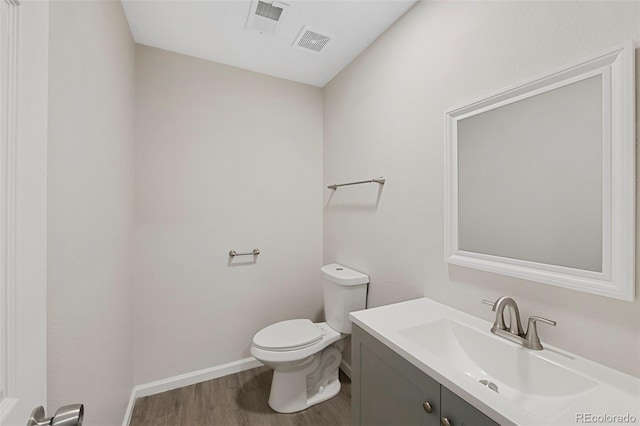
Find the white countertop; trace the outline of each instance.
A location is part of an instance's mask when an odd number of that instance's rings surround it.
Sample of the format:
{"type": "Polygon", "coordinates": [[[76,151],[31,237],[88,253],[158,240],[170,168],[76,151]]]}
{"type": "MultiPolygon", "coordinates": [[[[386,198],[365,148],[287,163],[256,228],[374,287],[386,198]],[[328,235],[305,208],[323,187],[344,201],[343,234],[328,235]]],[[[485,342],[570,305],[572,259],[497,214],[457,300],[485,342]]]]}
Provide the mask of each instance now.
{"type": "MultiPolygon", "coordinates": [[[[490,333],[491,323],[426,298],[413,300],[351,313],[349,319],[421,370],[461,397],[501,425],[573,425],[605,422],[595,416],[635,416],[635,424],[640,424],[640,379],[559,349],[545,344],[543,333],[541,339],[545,348],[541,351],[533,351],[490,333]],[[552,416],[536,415],[504,396],[480,384],[476,378],[407,337],[407,329],[447,319],[484,334],[481,338],[496,339],[513,347],[510,351],[528,351],[527,356],[531,355],[594,381],[594,386],[582,395],[572,396],[566,406],[560,405],[552,416]]],[[[565,400],[559,399],[558,403],[563,404],[565,400]]],[[[545,394],[539,398],[548,398],[545,394]]]]}

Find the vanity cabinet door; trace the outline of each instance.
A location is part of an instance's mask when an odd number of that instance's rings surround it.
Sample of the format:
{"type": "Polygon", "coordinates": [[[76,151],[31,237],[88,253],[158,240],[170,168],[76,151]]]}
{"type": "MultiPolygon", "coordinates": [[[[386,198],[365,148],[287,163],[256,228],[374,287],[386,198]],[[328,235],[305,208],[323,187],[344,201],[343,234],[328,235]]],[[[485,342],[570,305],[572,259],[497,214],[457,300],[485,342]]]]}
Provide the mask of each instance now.
{"type": "Polygon", "coordinates": [[[442,425],[459,426],[500,426],[495,422],[447,388],[443,386],[441,388],[441,409],[442,425]]]}
{"type": "Polygon", "coordinates": [[[440,424],[440,384],[434,380],[354,324],[352,339],[352,423],[358,426],[435,426],[440,424]]]}

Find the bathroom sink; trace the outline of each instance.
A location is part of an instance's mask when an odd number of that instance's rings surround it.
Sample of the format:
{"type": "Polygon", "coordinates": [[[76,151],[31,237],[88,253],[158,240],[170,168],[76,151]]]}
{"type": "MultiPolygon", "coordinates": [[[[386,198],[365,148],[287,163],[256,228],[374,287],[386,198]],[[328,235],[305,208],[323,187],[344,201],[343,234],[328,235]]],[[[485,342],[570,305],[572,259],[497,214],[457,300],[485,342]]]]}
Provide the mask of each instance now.
{"type": "Polygon", "coordinates": [[[604,412],[631,416],[637,421],[640,417],[640,379],[550,345],[544,332],[541,336],[544,350],[531,350],[491,333],[492,323],[427,298],[413,300],[350,313],[350,317],[353,323],[500,425],[536,426],[563,425],[580,425],[584,423],[584,413],[604,412]]]}
{"type": "Polygon", "coordinates": [[[546,420],[551,420],[569,406],[582,399],[598,387],[598,382],[581,374],[576,373],[541,357],[537,351],[530,350],[497,337],[488,332],[477,330],[454,320],[446,319],[438,320],[399,330],[398,333],[442,360],[485,386],[487,392],[495,392],[512,401],[536,416],[546,420]]]}

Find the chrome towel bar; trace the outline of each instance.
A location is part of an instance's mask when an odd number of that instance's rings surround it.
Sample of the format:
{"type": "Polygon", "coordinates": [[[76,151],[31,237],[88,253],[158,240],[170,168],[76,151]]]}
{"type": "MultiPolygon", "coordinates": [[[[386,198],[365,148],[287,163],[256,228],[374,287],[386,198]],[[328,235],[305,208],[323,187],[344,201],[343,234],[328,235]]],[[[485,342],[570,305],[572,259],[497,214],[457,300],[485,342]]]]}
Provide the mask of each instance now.
{"type": "Polygon", "coordinates": [[[239,253],[235,250],[230,250],[228,254],[230,258],[231,257],[240,256],[255,255],[253,256],[258,255],[260,254],[260,250],[256,248],[251,251],[252,252],[239,253]]]}
{"type": "Polygon", "coordinates": [[[385,178],[383,177],[378,177],[380,178],[375,178],[368,180],[338,184],[329,185],[327,188],[334,190],[335,190],[339,187],[344,186],[361,184],[372,183],[377,183],[381,185],[385,185],[385,178]]]}

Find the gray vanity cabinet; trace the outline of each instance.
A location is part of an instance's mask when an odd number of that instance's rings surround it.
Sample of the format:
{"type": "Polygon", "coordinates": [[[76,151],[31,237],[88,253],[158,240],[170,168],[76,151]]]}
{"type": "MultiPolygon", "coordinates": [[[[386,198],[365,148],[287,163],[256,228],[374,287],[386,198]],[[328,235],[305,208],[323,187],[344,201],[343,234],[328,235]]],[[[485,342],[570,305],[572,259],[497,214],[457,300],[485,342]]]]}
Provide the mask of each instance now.
{"type": "Polygon", "coordinates": [[[352,337],[352,424],[360,426],[433,426],[440,425],[439,405],[440,399],[440,384],[432,379],[360,328],[354,325],[352,337]],[[430,405],[425,407],[425,403],[430,405]]]}
{"type": "Polygon", "coordinates": [[[435,426],[449,422],[451,426],[498,426],[495,422],[423,372],[366,332],[354,324],[352,338],[352,425],[360,426],[435,426]]]}
{"type": "MultiPolygon", "coordinates": [[[[440,414],[442,419],[447,419],[449,425],[454,426],[498,426],[498,424],[451,391],[445,387],[441,385],[441,410],[440,414]]],[[[447,422],[443,422],[443,426],[447,426],[447,422]]]]}

